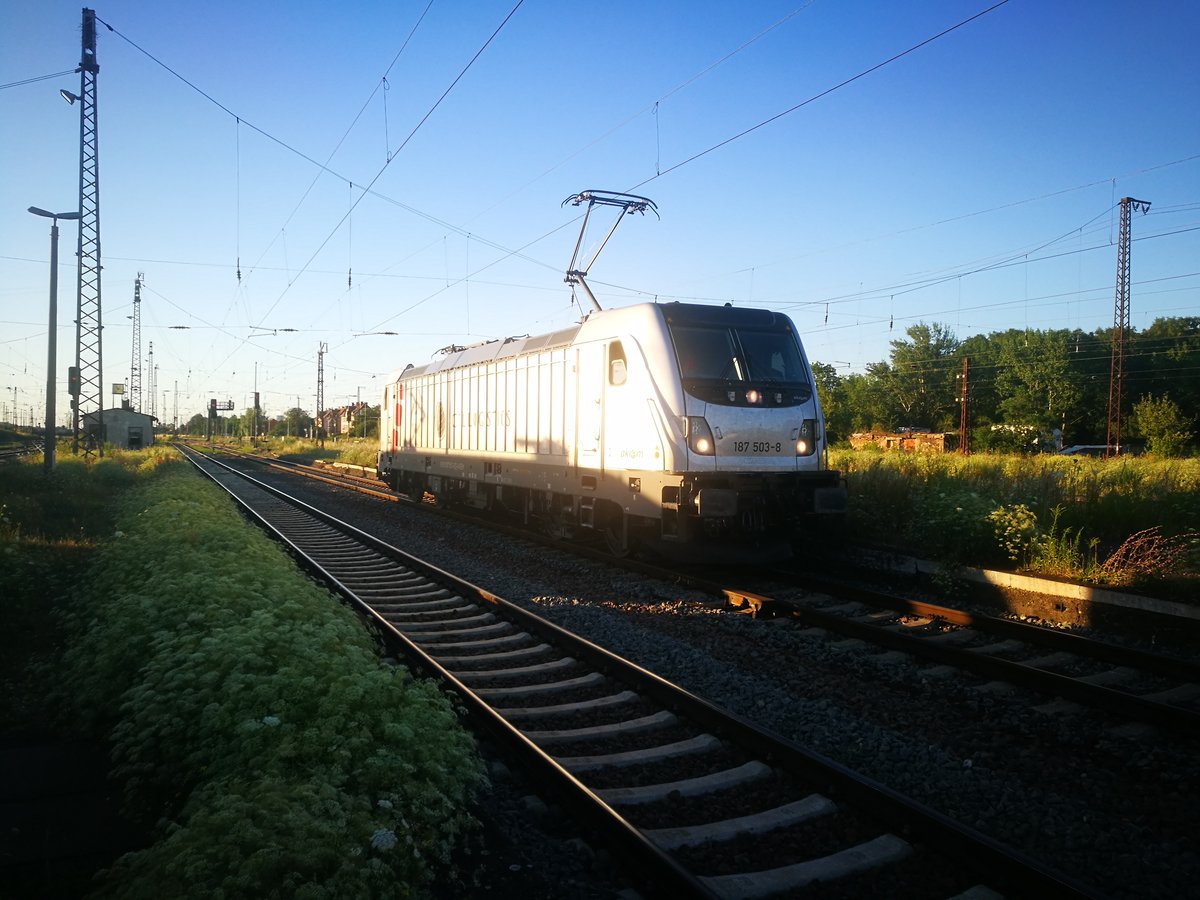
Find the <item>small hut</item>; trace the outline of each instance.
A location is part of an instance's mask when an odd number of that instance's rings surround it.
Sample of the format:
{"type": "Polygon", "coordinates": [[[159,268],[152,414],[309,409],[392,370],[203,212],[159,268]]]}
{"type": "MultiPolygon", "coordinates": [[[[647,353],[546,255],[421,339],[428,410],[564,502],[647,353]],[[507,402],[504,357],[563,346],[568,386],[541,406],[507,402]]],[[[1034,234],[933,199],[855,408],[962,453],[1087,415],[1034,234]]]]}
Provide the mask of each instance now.
{"type": "MultiPolygon", "coordinates": [[[[103,430],[102,441],[121,449],[140,449],[154,443],[154,417],[125,408],[114,408],[102,410],[103,430]]],[[[82,418],[82,428],[85,433],[92,434],[97,430],[97,413],[87,413],[82,418]]]]}

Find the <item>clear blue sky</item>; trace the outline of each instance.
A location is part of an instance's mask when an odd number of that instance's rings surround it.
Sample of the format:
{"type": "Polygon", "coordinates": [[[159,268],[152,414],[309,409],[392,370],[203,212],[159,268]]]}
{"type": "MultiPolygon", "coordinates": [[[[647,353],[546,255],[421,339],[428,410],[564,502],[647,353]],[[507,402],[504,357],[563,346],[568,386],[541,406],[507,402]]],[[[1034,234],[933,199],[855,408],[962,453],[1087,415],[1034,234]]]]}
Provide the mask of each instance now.
{"type": "MultiPolygon", "coordinates": [[[[794,317],[812,358],[848,373],[889,356],[889,343],[918,321],[945,323],[961,338],[1011,327],[1097,329],[1113,324],[1118,199],[1127,195],[1152,202],[1150,213],[1134,219],[1132,324],[1140,330],[1160,316],[1200,315],[1200,3],[1014,0],[915,51],[772,121],[777,116],[988,8],[987,0],[565,3],[525,0],[488,44],[516,2],[214,3],[109,2],[97,4],[98,33],[104,384],[130,378],[133,281],[143,271],[142,350],[153,343],[159,417],[171,420],[176,384],[181,420],[203,410],[210,396],[249,405],[256,380],[267,413],[315,405],[317,346],[326,342],[326,405],[376,398],[385,374],[448,345],[559,328],[579,317],[562,277],[577,236],[579,210],[559,203],[584,188],[634,192],[655,200],[663,218],[627,217],[593,267],[589,280],[606,308],[653,298],[769,306],[794,317]]],[[[25,208],[75,209],[78,191],[78,111],[58,98],[59,88],[79,92],[78,74],[0,89],[0,403],[43,415],[50,224],[25,208]]],[[[55,0],[7,0],[0,9],[0,85],[70,70],[79,62],[81,6],[55,0]]],[[[59,419],[67,421],[66,368],[75,358],[75,226],[62,223],[58,342],[59,419]]],[[[600,209],[586,245],[611,221],[600,209]]]]}

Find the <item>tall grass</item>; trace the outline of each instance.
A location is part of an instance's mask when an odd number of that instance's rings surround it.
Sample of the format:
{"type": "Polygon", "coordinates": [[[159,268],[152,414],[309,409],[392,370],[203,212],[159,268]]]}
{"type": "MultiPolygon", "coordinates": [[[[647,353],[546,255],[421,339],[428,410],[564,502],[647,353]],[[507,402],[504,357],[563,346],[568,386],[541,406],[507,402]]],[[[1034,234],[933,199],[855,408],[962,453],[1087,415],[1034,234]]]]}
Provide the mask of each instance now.
{"type": "Polygon", "coordinates": [[[830,465],[846,473],[850,491],[849,520],[856,535],[958,563],[982,565],[1016,565],[1034,571],[1119,583],[1199,569],[1195,537],[1200,531],[1200,459],[1172,460],[1143,457],[1110,460],[1052,456],[912,454],[841,450],[830,453],[830,465]],[[1157,541],[1131,539],[1152,530],[1157,541]]]}
{"type": "Polygon", "coordinates": [[[307,462],[321,461],[342,463],[362,466],[372,469],[376,466],[379,443],[377,438],[355,438],[340,436],[336,438],[327,438],[323,448],[316,440],[304,438],[273,438],[260,444],[262,449],[278,457],[307,462]]]}

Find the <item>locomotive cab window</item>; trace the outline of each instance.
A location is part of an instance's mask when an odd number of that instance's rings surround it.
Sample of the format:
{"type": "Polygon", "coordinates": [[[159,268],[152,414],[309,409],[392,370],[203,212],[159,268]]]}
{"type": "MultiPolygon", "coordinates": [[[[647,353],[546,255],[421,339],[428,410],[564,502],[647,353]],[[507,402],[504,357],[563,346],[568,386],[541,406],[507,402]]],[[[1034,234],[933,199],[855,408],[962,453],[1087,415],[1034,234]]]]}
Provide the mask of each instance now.
{"type": "Polygon", "coordinates": [[[620,386],[625,384],[627,380],[627,365],[622,343],[615,340],[609,347],[608,383],[613,386],[620,386]]]}
{"type": "Polygon", "coordinates": [[[671,329],[683,379],[731,380],[742,381],[744,376],[731,331],[727,329],[684,326],[676,326],[671,329]]]}
{"type": "Polygon", "coordinates": [[[775,406],[791,406],[806,402],[812,397],[812,388],[796,337],[790,329],[671,323],[670,329],[685,390],[690,394],[706,401],[723,405],[755,405],[763,401],[775,406]]]}
{"type": "Polygon", "coordinates": [[[749,377],[756,381],[783,383],[794,383],[806,381],[803,364],[795,341],[789,332],[740,330],[738,334],[745,356],[749,377]]]}

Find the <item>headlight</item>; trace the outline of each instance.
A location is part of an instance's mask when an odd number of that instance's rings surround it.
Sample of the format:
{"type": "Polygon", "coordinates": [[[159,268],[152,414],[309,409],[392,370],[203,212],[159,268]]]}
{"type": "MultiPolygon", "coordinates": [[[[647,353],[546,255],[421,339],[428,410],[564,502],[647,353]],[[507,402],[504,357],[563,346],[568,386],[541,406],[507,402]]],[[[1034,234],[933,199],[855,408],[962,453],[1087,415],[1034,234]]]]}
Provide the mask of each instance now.
{"type": "Polygon", "coordinates": [[[818,438],[817,420],[812,419],[802,421],[798,433],[795,446],[797,456],[810,456],[815,452],[818,438]]]}
{"type": "Polygon", "coordinates": [[[715,454],[715,444],[710,426],[704,417],[696,416],[690,416],[686,418],[687,428],[687,440],[689,449],[694,453],[705,456],[711,456],[715,454]]]}

